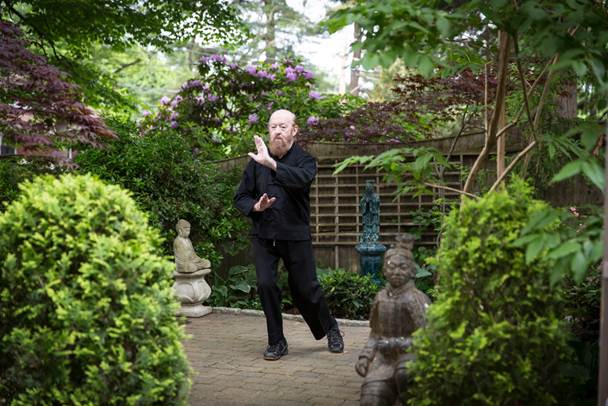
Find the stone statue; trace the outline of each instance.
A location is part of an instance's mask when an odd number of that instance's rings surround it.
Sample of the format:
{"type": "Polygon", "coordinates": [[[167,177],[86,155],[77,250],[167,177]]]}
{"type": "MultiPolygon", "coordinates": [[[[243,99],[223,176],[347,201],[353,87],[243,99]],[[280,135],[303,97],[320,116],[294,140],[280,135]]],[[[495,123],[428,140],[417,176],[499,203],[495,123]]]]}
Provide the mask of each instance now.
{"type": "Polygon", "coordinates": [[[203,302],[208,299],[211,293],[211,289],[203,277],[210,273],[210,261],[197,255],[189,238],[191,226],[186,220],[180,219],[177,224],[176,228],[178,235],[175,239],[173,244],[176,267],[176,272],[174,273],[175,281],[173,289],[182,306],[178,313],[180,315],[184,315],[188,317],[201,317],[211,312],[211,308],[202,305],[203,302]]]}
{"type": "Polygon", "coordinates": [[[360,239],[360,243],[364,244],[368,244],[377,242],[379,238],[380,210],[380,200],[378,195],[374,191],[374,183],[371,179],[366,182],[366,188],[363,196],[360,202],[360,210],[362,218],[363,232],[360,239]]]}
{"type": "Polygon", "coordinates": [[[411,344],[411,334],[425,324],[425,312],[431,301],[424,293],[417,289],[414,283],[416,269],[412,254],[413,236],[406,233],[397,237],[397,244],[385,253],[384,274],[388,282],[385,288],[378,293],[373,303],[370,318],[371,331],[368,341],[359,356],[355,369],[364,379],[362,386],[360,403],[362,406],[379,405],[393,406],[398,401],[408,382],[406,363],[414,358],[407,350],[411,344]]]}
{"type": "Polygon", "coordinates": [[[193,246],[189,238],[191,226],[187,220],[180,219],[176,225],[176,229],[178,236],[174,239],[173,246],[177,271],[183,273],[191,273],[201,269],[210,269],[210,261],[199,257],[194,250],[193,246]]]}
{"type": "Polygon", "coordinates": [[[378,194],[374,192],[374,180],[367,180],[365,191],[360,201],[360,210],[362,222],[362,233],[360,237],[360,242],[354,247],[360,256],[360,273],[364,275],[370,275],[372,279],[377,285],[381,285],[380,271],[382,267],[382,263],[383,255],[386,250],[385,246],[379,242],[380,212],[380,200],[378,194]]]}

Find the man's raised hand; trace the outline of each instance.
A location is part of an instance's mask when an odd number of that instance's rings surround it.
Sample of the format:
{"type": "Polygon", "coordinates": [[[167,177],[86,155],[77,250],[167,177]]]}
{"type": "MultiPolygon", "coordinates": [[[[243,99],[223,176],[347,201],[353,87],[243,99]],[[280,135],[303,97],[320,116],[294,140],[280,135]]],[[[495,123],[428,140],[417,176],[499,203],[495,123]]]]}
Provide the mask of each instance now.
{"type": "Polygon", "coordinates": [[[272,204],[276,201],[276,197],[269,198],[267,194],[265,192],[255,204],[254,203],[253,210],[255,212],[262,212],[268,208],[272,206],[272,204]]]}
{"type": "Polygon", "coordinates": [[[254,136],[254,139],[257,151],[255,154],[251,152],[247,154],[254,160],[260,164],[276,171],[276,164],[275,160],[271,158],[269,154],[268,149],[261,137],[257,136],[254,136]]]}

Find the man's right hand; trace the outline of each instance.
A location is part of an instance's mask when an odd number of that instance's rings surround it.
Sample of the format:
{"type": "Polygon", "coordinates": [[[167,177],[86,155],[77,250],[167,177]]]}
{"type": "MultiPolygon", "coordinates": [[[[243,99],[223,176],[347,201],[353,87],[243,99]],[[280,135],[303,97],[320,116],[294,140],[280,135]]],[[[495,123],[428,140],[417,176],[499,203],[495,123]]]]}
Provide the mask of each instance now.
{"type": "Polygon", "coordinates": [[[254,203],[253,210],[255,212],[262,212],[268,208],[272,206],[272,204],[276,201],[276,197],[269,198],[267,194],[265,192],[255,204],[254,203]]]}

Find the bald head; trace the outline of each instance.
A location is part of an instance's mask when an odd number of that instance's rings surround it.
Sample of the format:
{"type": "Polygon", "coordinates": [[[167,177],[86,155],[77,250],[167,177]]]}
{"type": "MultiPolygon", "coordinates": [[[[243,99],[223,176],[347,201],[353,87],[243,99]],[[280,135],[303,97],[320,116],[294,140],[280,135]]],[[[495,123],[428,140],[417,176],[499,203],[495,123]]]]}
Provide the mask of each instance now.
{"type": "Polygon", "coordinates": [[[283,157],[287,153],[294,143],[298,128],[295,121],[296,119],[295,115],[290,111],[282,109],[273,112],[269,120],[268,127],[270,138],[269,149],[272,154],[279,158],[283,157]]]}
{"type": "Polygon", "coordinates": [[[279,120],[285,122],[289,122],[294,125],[295,125],[296,118],[295,114],[288,110],[284,109],[280,109],[272,113],[269,120],[269,126],[273,119],[276,121],[279,120]]]}

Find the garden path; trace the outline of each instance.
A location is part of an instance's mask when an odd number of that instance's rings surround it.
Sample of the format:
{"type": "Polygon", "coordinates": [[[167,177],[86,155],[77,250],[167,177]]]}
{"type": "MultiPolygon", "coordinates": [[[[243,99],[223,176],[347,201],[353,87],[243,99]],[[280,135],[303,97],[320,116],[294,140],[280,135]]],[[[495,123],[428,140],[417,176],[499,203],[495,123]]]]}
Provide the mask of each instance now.
{"type": "Polygon", "coordinates": [[[342,355],[328,352],[326,338],[316,342],[305,323],[294,320],[284,320],[284,331],[289,344],[289,354],[278,361],[264,361],[261,355],[266,343],[265,318],[253,315],[221,313],[215,312],[201,318],[187,320],[186,331],[191,337],[184,343],[190,364],[194,372],[189,400],[191,405],[227,406],[289,406],[293,405],[310,406],[358,405],[362,379],[355,372],[354,365],[360,351],[368,338],[369,328],[365,326],[340,325],[344,333],[345,351],[342,355]]]}

